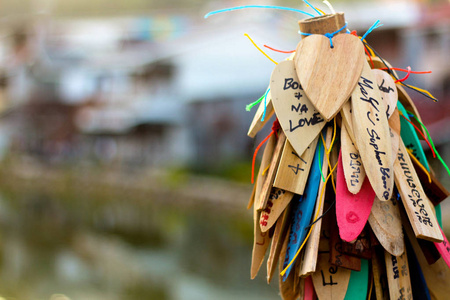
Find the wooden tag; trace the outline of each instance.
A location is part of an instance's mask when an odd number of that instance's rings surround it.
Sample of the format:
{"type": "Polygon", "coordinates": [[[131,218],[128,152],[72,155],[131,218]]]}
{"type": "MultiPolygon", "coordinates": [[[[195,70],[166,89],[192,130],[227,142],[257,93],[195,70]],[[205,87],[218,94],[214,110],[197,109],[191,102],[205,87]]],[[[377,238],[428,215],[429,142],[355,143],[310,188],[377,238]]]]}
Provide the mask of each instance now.
{"type": "Polygon", "coordinates": [[[247,205],[247,209],[249,209],[253,206],[256,192],[256,184],[257,186],[256,182],[253,186],[252,192],[247,205]]]}
{"type": "Polygon", "coordinates": [[[450,294],[450,286],[449,282],[450,278],[450,269],[442,258],[431,264],[428,263],[419,246],[418,241],[415,237],[414,233],[412,230],[411,226],[407,225],[409,226],[404,226],[405,232],[408,237],[410,243],[415,253],[429,289],[430,294],[432,297],[432,299],[436,299],[443,300],[448,299],[448,295],[450,294]]]}
{"type": "Polygon", "coordinates": [[[373,231],[378,240],[385,250],[391,254],[399,257],[404,252],[404,240],[402,228],[401,217],[397,201],[394,196],[388,201],[381,201],[377,198],[375,198],[370,215],[368,220],[373,231]]]}
{"type": "MultiPolygon", "coordinates": [[[[342,252],[342,244],[344,243],[339,236],[339,229],[335,226],[331,226],[330,231],[331,229],[330,248],[330,263],[337,266],[352,270],[359,271],[361,270],[361,259],[354,256],[347,255],[342,252]]],[[[333,218],[332,224],[336,224],[335,218],[333,218]]]]}
{"type": "MultiPolygon", "coordinates": [[[[298,299],[300,295],[295,286],[295,274],[293,273],[284,280],[281,275],[278,276],[279,280],[279,288],[282,300],[294,300],[298,299]]],[[[287,238],[283,244],[279,259],[279,273],[281,273],[284,259],[287,249],[287,244],[288,240],[287,238]]]]}
{"type": "Polygon", "coordinates": [[[429,170],[429,166],[426,157],[425,153],[422,147],[416,130],[405,118],[410,119],[405,109],[401,103],[398,103],[399,111],[405,116],[400,118],[401,126],[401,137],[405,145],[408,149],[412,150],[413,154],[426,169],[429,170]]]}
{"type": "Polygon", "coordinates": [[[329,263],[329,253],[321,253],[318,258],[317,271],[311,275],[314,287],[317,295],[319,299],[330,299],[337,300],[344,299],[347,291],[350,278],[351,271],[347,269],[334,266],[329,263]]]}
{"type": "Polygon", "coordinates": [[[440,230],[444,239],[443,242],[439,243],[434,243],[442,258],[450,269],[450,244],[443,231],[440,227],[439,224],[436,225],[439,226],[439,228],[440,230]]]}
{"type": "Polygon", "coordinates": [[[270,120],[274,113],[271,96],[271,92],[269,91],[267,95],[267,99],[265,104],[264,100],[260,102],[260,104],[256,112],[249,129],[247,135],[252,138],[254,138],[259,131],[263,128],[266,123],[270,120]],[[264,113],[264,108],[266,105],[266,113],[264,121],[261,120],[264,113]]]}
{"type": "Polygon", "coordinates": [[[272,189],[273,183],[281,156],[282,150],[286,141],[286,137],[281,131],[278,135],[278,140],[274,149],[269,168],[261,190],[261,192],[258,198],[254,199],[258,201],[257,210],[261,210],[265,208],[272,189]]]}
{"type": "Polygon", "coordinates": [[[392,156],[392,148],[388,121],[385,113],[386,109],[376,85],[375,79],[371,70],[368,64],[364,62],[363,71],[355,89],[352,94],[352,108],[353,124],[358,125],[353,127],[356,141],[356,144],[361,156],[367,176],[378,198],[382,200],[386,201],[391,197],[393,190],[393,170],[389,167],[392,156]]]}
{"type": "Polygon", "coordinates": [[[384,256],[385,251],[378,247],[376,247],[373,252],[372,258],[371,263],[372,261],[372,270],[374,281],[376,299],[383,300],[389,300],[389,292],[386,274],[385,259],[385,254],[384,256]]]}
{"type": "Polygon", "coordinates": [[[292,200],[294,198],[294,194],[277,188],[272,188],[272,191],[270,195],[267,203],[266,208],[261,211],[260,226],[262,232],[265,232],[271,228],[276,222],[279,217],[292,200]]]}
{"type": "Polygon", "coordinates": [[[263,154],[255,185],[255,197],[254,201],[255,203],[254,205],[258,206],[262,191],[264,183],[267,177],[267,172],[264,173],[264,170],[269,167],[271,162],[274,151],[277,141],[275,135],[272,135],[266,143],[263,154]]]}
{"type": "Polygon", "coordinates": [[[300,157],[292,147],[289,141],[286,142],[276,176],[274,183],[274,186],[297,194],[302,195],[306,184],[314,155],[319,137],[316,137],[300,157]]]}
{"type": "MultiPolygon", "coordinates": [[[[399,102],[402,104],[405,109],[411,112],[423,123],[423,122],[420,116],[419,112],[414,103],[403,87],[400,83],[396,83],[399,98],[399,102]]],[[[417,128],[421,129],[424,135],[427,136],[427,135],[426,131],[422,128],[419,122],[414,118],[413,117],[411,121],[415,124],[417,128]]],[[[423,137],[419,136],[420,139],[423,139],[423,137]]]]}
{"type": "MultiPolygon", "coordinates": [[[[283,268],[286,268],[288,264],[294,257],[304,240],[309,229],[310,228],[306,228],[311,222],[312,215],[318,194],[319,187],[321,180],[320,165],[324,158],[325,151],[323,145],[322,140],[319,140],[312,164],[310,173],[304,195],[302,195],[297,203],[293,203],[293,219],[291,227],[291,231],[287,254],[285,262],[286,262],[283,268]]],[[[286,272],[285,277],[288,276],[292,268],[292,264],[286,272]]]]}
{"type": "Polygon", "coordinates": [[[298,80],[293,61],[283,61],[278,64],[272,72],[270,85],[272,96],[272,100],[276,114],[280,124],[288,139],[297,154],[301,156],[306,149],[318,135],[326,123],[323,118],[310,101],[304,92],[298,80]]]}
{"type": "Polygon", "coordinates": [[[332,39],[334,47],[330,48],[330,40],[326,37],[322,35],[312,35],[307,38],[300,41],[297,47],[294,59],[297,73],[301,84],[306,94],[315,107],[327,121],[331,120],[340,110],[342,106],[349,98],[361,74],[362,69],[365,62],[364,48],[362,43],[359,38],[349,34],[341,34],[336,36],[332,39]]]}
{"type": "Polygon", "coordinates": [[[410,222],[415,233],[416,237],[434,242],[441,242],[443,238],[438,225],[436,217],[425,194],[412,164],[410,158],[402,141],[400,141],[400,146],[396,161],[394,165],[395,178],[395,182],[400,194],[410,222]]]}
{"type": "Polygon", "coordinates": [[[311,276],[309,276],[305,278],[305,292],[304,299],[301,300],[314,300],[316,295],[315,294],[314,288],[311,276]]]}
{"type": "Polygon", "coordinates": [[[400,117],[399,112],[397,108],[396,107],[390,119],[388,120],[391,139],[392,149],[392,155],[390,167],[393,168],[394,162],[395,164],[396,157],[395,153],[397,153],[399,148],[400,132],[401,134],[400,117]],[[392,131],[396,131],[395,135],[392,131]]]}
{"type": "Polygon", "coordinates": [[[272,238],[272,242],[267,263],[267,283],[269,284],[273,276],[276,269],[275,267],[278,261],[284,240],[289,238],[289,234],[290,230],[289,226],[287,226],[290,219],[290,211],[289,207],[287,207],[276,223],[274,233],[272,238]]]}
{"type": "MultiPolygon", "coordinates": [[[[353,121],[351,105],[351,99],[345,103],[342,108],[340,112],[340,114],[342,118],[342,122],[346,129],[349,136],[353,143],[355,143],[355,138],[353,128],[353,121]]],[[[356,143],[354,146],[357,147],[356,143]]]]}
{"type": "Polygon", "coordinates": [[[351,271],[350,279],[345,297],[345,300],[366,300],[367,295],[368,291],[369,273],[369,264],[367,260],[363,259],[361,262],[361,271],[351,271]]]}
{"type": "Polygon", "coordinates": [[[385,252],[385,259],[387,274],[390,298],[393,299],[412,299],[412,291],[406,250],[402,255],[398,256],[394,256],[387,252],[385,252]]]}
{"type": "Polygon", "coordinates": [[[372,250],[370,242],[371,238],[369,233],[365,228],[353,243],[343,241],[342,244],[341,248],[341,252],[347,255],[351,255],[360,258],[366,259],[370,259],[372,255],[372,250]]]}
{"type": "Polygon", "coordinates": [[[398,94],[395,82],[389,74],[381,70],[375,69],[371,71],[375,74],[376,81],[380,92],[381,98],[384,102],[386,107],[386,112],[388,119],[391,117],[397,105],[398,98],[398,94]]]}
{"type": "Polygon", "coordinates": [[[412,292],[413,299],[418,299],[431,300],[429,290],[422,271],[416,256],[410,243],[407,238],[405,241],[405,245],[407,253],[408,259],[409,270],[411,275],[410,278],[411,282],[412,292]]]}
{"type": "Polygon", "coordinates": [[[338,223],[340,237],[345,241],[349,242],[355,240],[364,228],[370,213],[375,196],[375,194],[367,178],[364,182],[359,192],[355,194],[350,193],[345,182],[342,158],[342,151],[339,156],[339,160],[337,169],[336,190],[336,207],[337,225],[338,223]]]}
{"type": "Polygon", "coordinates": [[[254,208],[254,239],[252,255],[251,274],[251,279],[254,279],[257,275],[260,268],[263,262],[267,248],[269,247],[271,239],[268,232],[261,232],[260,229],[259,222],[260,216],[260,212],[254,208]]]}
{"type": "Polygon", "coordinates": [[[344,173],[345,180],[348,190],[353,194],[357,194],[360,190],[365,178],[365,171],[359,153],[351,139],[345,126],[341,127],[341,143],[342,161],[344,173]]]}
{"type": "Polygon", "coordinates": [[[412,161],[419,179],[426,194],[434,206],[438,205],[438,204],[447,199],[450,195],[449,191],[448,191],[430,171],[429,173],[431,180],[429,183],[428,175],[424,172],[422,168],[421,169],[413,159],[412,161]]]}
{"type": "MultiPolygon", "coordinates": [[[[319,248],[319,242],[321,237],[321,233],[323,218],[320,218],[315,224],[312,229],[311,234],[305,246],[305,252],[302,262],[300,271],[298,276],[306,276],[316,271],[317,260],[319,248]]],[[[315,210],[312,216],[321,216],[323,213],[325,204],[326,190],[323,180],[320,180],[320,182],[316,204],[315,210]]],[[[328,175],[328,168],[327,159],[324,154],[322,162],[322,172],[325,179],[328,175]]],[[[328,127],[326,135],[326,142],[327,150],[330,146],[332,137],[332,131],[331,127],[328,127]]]]}

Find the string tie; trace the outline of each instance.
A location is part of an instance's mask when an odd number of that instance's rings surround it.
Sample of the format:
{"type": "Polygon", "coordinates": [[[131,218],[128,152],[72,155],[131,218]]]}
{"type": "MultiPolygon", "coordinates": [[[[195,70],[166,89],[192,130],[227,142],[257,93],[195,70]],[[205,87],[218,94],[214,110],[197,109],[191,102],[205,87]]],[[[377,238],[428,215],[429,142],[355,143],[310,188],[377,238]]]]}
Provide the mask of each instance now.
{"type": "MultiPolygon", "coordinates": [[[[328,38],[329,38],[330,44],[330,48],[334,48],[333,41],[332,43],[332,38],[337,34],[343,30],[347,27],[347,21],[344,26],[334,32],[330,33],[325,33],[324,36],[328,38]]],[[[298,32],[302,35],[309,36],[314,34],[311,33],[304,33],[300,31],[298,32]]]]}

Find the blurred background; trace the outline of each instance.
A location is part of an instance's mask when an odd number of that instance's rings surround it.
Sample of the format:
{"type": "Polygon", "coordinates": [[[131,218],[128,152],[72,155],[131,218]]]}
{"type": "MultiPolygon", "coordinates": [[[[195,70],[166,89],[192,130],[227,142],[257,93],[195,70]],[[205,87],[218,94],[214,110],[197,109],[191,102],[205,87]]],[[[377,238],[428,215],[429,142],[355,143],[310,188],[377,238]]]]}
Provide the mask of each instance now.
{"type": "MultiPolygon", "coordinates": [[[[278,284],[265,285],[265,269],[254,282],[249,279],[253,230],[251,212],[245,210],[250,193],[251,158],[255,147],[266,134],[262,132],[255,140],[245,136],[254,112],[245,112],[245,105],[264,95],[274,65],[255,49],[243,33],[248,33],[258,45],[266,44],[278,49],[294,50],[299,40],[297,20],[307,17],[292,12],[252,9],[202,18],[208,11],[241,5],[282,5],[314,12],[301,1],[281,1],[129,0],[117,1],[95,0],[7,0],[0,2],[0,295],[1,299],[112,299],[278,299],[278,284]]],[[[334,10],[345,12],[349,28],[361,35],[379,18],[384,26],[372,32],[366,40],[395,67],[434,71],[428,75],[412,75],[405,83],[427,89],[441,101],[436,103],[408,89],[443,158],[450,163],[450,72],[448,56],[450,52],[450,1],[343,1],[333,0],[334,10]]],[[[430,158],[431,165],[446,188],[450,188],[449,176],[437,160],[430,158]]],[[[288,55],[269,52],[277,62],[288,55]]],[[[322,1],[312,1],[314,5],[329,13],[322,1]]],[[[444,226],[449,234],[446,220],[447,202],[444,206],[444,226]]]]}

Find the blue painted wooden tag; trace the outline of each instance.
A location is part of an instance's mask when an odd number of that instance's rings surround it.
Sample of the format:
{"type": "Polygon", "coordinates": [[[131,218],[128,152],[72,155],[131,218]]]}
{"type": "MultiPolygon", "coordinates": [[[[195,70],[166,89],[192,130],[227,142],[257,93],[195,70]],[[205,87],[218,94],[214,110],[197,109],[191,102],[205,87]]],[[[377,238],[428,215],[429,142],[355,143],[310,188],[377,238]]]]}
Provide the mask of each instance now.
{"type": "MultiPolygon", "coordinates": [[[[315,205],[321,178],[320,165],[324,157],[324,148],[322,140],[319,139],[307,183],[303,195],[301,195],[298,201],[294,202],[292,213],[291,232],[290,232],[288,248],[286,252],[286,256],[284,261],[283,270],[289,264],[303,242],[308,231],[306,227],[310,224],[315,205]]],[[[283,278],[284,281],[288,276],[294,264],[292,264],[288,269],[283,278]]],[[[325,138],[325,130],[323,134],[325,138]]]]}

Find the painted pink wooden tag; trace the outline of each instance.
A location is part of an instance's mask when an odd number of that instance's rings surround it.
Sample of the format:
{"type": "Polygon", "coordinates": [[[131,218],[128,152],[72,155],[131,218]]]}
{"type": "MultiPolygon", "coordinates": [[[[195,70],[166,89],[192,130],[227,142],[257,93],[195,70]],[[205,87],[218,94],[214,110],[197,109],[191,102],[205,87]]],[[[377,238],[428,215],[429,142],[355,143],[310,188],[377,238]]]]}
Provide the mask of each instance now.
{"type": "Polygon", "coordinates": [[[345,241],[350,242],[356,239],[363,229],[369,217],[375,197],[375,193],[370,184],[369,179],[365,179],[359,193],[353,195],[348,189],[345,180],[341,153],[339,153],[339,157],[336,184],[336,214],[340,237],[345,241]]]}
{"type": "Polygon", "coordinates": [[[443,242],[439,243],[434,243],[438,251],[441,255],[443,259],[449,268],[450,268],[450,244],[443,231],[442,228],[440,228],[439,224],[437,224],[442,234],[444,239],[443,242]]]}
{"type": "Polygon", "coordinates": [[[314,288],[311,276],[309,276],[305,278],[305,284],[304,289],[305,287],[304,296],[304,300],[313,300],[315,299],[315,295],[314,288]]]}

